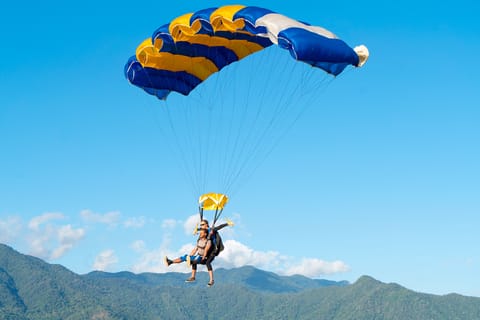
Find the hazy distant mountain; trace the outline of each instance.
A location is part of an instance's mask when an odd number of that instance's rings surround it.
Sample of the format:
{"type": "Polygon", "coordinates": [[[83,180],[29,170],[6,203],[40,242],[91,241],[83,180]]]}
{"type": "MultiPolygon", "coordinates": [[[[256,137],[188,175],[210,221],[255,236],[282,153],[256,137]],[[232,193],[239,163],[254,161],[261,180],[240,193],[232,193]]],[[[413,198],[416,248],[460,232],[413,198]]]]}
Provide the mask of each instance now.
{"type": "MultiPolygon", "coordinates": [[[[288,293],[299,292],[303,290],[322,287],[335,286],[345,286],[350,284],[346,281],[342,281],[338,282],[326,280],[317,280],[298,275],[294,276],[280,276],[274,273],[257,269],[251,266],[244,267],[228,270],[219,268],[215,270],[215,276],[216,284],[241,286],[255,291],[259,291],[267,293],[288,293]]],[[[184,281],[189,275],[174,272],[165,274],[145,273],[139,275],[129,272],[108,273],[104,272],[95,271],[83,276],[87,279],[94,280],[108,281],[112,282],[117,281],[128,282],[142,285],[153,286],[167,286],[187,288],[191,288],[204,287],[208,281],[208,275],[204,272],[197,273],[197,281],[193,283],[185,284],[184,281]]]]}
{"type": "Polygon", "coordinates": [[[191,284],[184,283],[185,274],[178,273],[156,274],[151,273],[135,274],[128,272],[111,273],[93,272],[86,275],[78,275],[59,265],[48,264],[37,258],[21,254],[0,243],[0,319],[10,320],[51,319],[139,319],[273,319],[378,320],[445,319],[480,319],[480,298],[466,297],[454,294],[441,296],[417,293],[395,284],[385,284],[365,275],[353,284],[311,279],[300,276],[287,277],[249,267],[228,270],[220,269],[215,271],[216,283],[212,288],[206,288],[207,277],[206,273],[199,273],[198,282],[191,284]]]}

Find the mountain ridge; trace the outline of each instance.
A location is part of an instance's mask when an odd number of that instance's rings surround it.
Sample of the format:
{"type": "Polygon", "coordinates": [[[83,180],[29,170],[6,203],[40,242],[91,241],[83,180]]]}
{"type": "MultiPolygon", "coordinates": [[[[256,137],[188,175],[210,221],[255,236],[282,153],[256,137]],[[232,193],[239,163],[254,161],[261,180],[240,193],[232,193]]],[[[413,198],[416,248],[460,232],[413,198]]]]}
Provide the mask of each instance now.
{"type": "Polygon", "coordinates": [[[301,276],[281,276],[249,266],[230,270],[220,269],[215,271],[216,283],[212,288],[206,288],[207,276],[205,272],[199,273],[197,284],[184,283],[185,274],[175,272],[164,274],[145,273],[137,274],[126,271],[114,273],[94,271],[84,275],[79,275],[58,264],[49,264],[37,258],[19,253],[7,246],[0,244],[0,318],[9,320],[56,319],[237,319],[327,319],[331,320],[410,319],[466,319],[480,319],[480,298],[462,296],[457,294],[439,296],[411,291],[397,284],[386,284],[367,276],[363,276],[353,283],[311,279],[301,276]]]}

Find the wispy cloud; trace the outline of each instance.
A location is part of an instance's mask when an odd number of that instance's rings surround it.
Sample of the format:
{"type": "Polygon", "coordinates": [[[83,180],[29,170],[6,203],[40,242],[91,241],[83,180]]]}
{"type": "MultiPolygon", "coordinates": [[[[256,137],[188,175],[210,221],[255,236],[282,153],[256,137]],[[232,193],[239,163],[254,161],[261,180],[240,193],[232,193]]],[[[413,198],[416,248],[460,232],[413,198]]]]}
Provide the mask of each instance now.
{"type": "Polygon", "coordinates": [[[144,252],[146,247],[146,245],[144,241],[142,240],[135,240],[130,246],[130,248],[134,250],[135,252],[140,253],[144,252]]]}
{"type": "MultiPolygon", "coordinates": [[[[215,259],[214,263],[215,267],[232,268],[241,267],[247,265],[251,265],[261,269],[275,272],[279,274],[288,275],[298,274],[313,278],[349,271],[349,267],[342,261],[335,261],[331,262],[322,260],[317,258],[304,258],[298,259],[284,255],[276,251],[257,251],[235,240],[225,240],[225,250],[215,259]]],[[[193,248],[193,244],[185,244],[177,251],[170,251],[164,242],[159,248],[151,250],[147,249],[142,241],[138,241],[130,245],[140,256],[136,263],[131,268],[133,272],[157,272],[161,273],[169,271],[182,272],[189,272],[188,266],[181,264],[173,265],[167,268],[163,263],[163,258],[167,256],[174,258],[190,252],[193,248]]]]}
{"type": "MultiPolygon", "coordinates": [[[[215,268],[221,267],[226,268],[233,268],[251,265],[261,269],[275,272],[279,274],[288,275],[298,274],[313,278],[350,271],[348,265],[341,261],[327,261],[314,257],[302,257],[298,258],[285,255],[278,251],[273,250],[267,251],[262,251],[256,250],[236,240],[230,239],[235,233],[231,228],[227,228],[221,231],[223,232],[225,249],[215,260],[214,263],[215,268]]],[[[193,231],[199,220],[198,215],[192,215],[182,222],[174,219],[167,219],[162,222],[162,237],[160,246],[152,249],[148,248],[144,241],[140,240],[133,242],[130,246],[138,256],[137,260],[132,264],[131,269],[134,272],[167,272],[171,271],[180,272],[190,272],[189,268],[184,264],[177,264],[167,267],[164,264],[164,257],[175,258],[190,252],[194,246],[195,241],[181,245],[178,250],[171,250],[172,244],[175,244],[174,239],[178,239],[180,235],[177,233],[179,227],[183,228],[185,234],[191,236],[193,231]]],[[[240,221],[240,215],[236,214],[235,222],[240,221]]]]}
{"type": "Polygon", "coordinates": [[[28,226],[30,233],[27,239],[31,254],[44,259],[51,260],[57,259],[61,257],[75,246],[85,235],[85,230],[81,228],[73,228],[70,224],[64,225],[59,225],[55,224],[55,220],[60,220],[65,218],[63,214],[59,213],[45,213],[31,219],[28,224],[28,226]]]}
{"type": "Polygon", "coordinates": [[[35,217],[30,220],[28,225],[29,229],[33,230],[34,231],[38,231],[41,225],[46,223],[51,220],[53,220],[64,219],[64,215],[61,213],[53,212],[49,212],[35,217]]]}
{"type": "Polygon", "coordinates": [[[288,259],[286,256],[282,256],[278,251],[257,251],[235,240],[226,240],[224,243],[225,249],[217,259],[218,265],[226,268],[239,267],[247,265],[252,265],[262,269],[270,270],[273,269],[277,269],[281,266],[284,266],[288,259]]]}
{"type": "Polygon", "coordinates": [[[186,265],[173,265],[167,268],[164,264],[164,257],[167,256],[174,258],[191,251],[194,243],[181,246],[179,250],[171,250],[172,243],[176,236],[179,228],[183,228],[186,234],[191,236],[195,226],[199,219],[197,214],[189,217],[183,223],[181,220],[171,219],[164,219],[161,223],[161,242],[159,246],[153,249],[149,249],[143,240],[138,240],[133,242],[130,247],[138,256],[137,260],[130,266],[131,271],[138,273],[141,272],[155,272],[178,271],[178,272],[187,271],[186,265]]]}
{"type": "Polygon", "coordinates": [[[145,272],[149,272],[164,273],[169,271],[182,272],[188,272],[190,271],[186,264],[175,264],[168,267],[164,265],[164,257],[167,256],[172,259],[190,252],[193,248],[193,244],[186,244],[180,247],[178,251],[173,251],[168,248],[170,243],[169,239],[165,239],[158,248],[152,249],[148,249],[144,241],[140,240],[135,241],[129,246],[138,254],[138,258],[130,268],[132,272],[138,273],[145,272]]]}
{"type": "MultiPolygon", "coordinates": [[[[234,230],[229,227],[221,231],[224,238],[225,249],[214,261],[214,267],[233,268],[248,265],[286,275],[298,274],[313,278],[345,272],[349,271],[349,266],[341,260],[326,261],[316,257],[292,257],[275,250],[259,251],[231,238],[236,236],[234,230]]],[[[184,264],[178,264],[168,267],[164,266],[164,257],[176,258],[191,251],[195,243],[192,233],[199,220],[198,215],[192,215],[185,220],[165,219],[160,224],[160,244],[150,249],[144,240],[137,240],[131,243],[130,247],[137,256],[136,260],[130,263],[130,270],[134,272],[187,272],[191,270],[184,264]],[[185,234],[193,241],[178,245],[179,238],[185,240],[185,234]]],[[[55,212],[50,212],[32,218],[27,224],[28,235],[26,238],[31,254],[47,260],[58,259],[74,248],[86,234],[85,228],[75,228],[70,224],[60,223],[69,218],[61,213],[55,212]]],[[[84,210],[79,214],[85,223],[99,223],[108,227],[121,226],[128,228],[142,228],[146,223],[146,219],[142,217],[130,218],[122,221],[120,212],[113,211],[102,214],[96,213],[90,210],[84,210]]],[[[10,217],[0,220],[0,240],[11,239],[17,235],[23,227],[19,218],[10,217]]],[[[118,262],[117,256],[113,250],[106,250],[98,254],[93,265],[95,270],[107,270],[113,268],[118,262]]]]}
{"type": "Polygon", "coordinates": [[[114,211],[108,212],[104,214],[97,213],[90,210],[81,210],[80,214],[83,220],[88,223],[98,223],[105,224],[111,227],[114,227],[118,225],[120,220],[121,215],[119,211],[114,211]]]}
{"type": "Polygon", "coordinates": [[[164,272],[166,271],[163,265],[163,258],[168,254],[163,248],[158,248],[153,250],[149,250],[143,247],[139,251],[139,248],[136,248],[137,253],[140,253],[140,257],[137,260],[131,267],[131,271],[136,273],[147,272],[164,272]]]}
{"type": "Polygon", "coordinates": [[[22,229],[22,223],[20,218],[16,216],[12,216],[1,219],[0,220],[0,242],[5,243],[10,243],[10,242],[15,240],[19,236],[22,229]]]}
{"type": "Polygon", "coordinates": [[[109,250],[102,251],[101,253],[97,255],[94,262],[93,267],[94,270],[105,271],[111,268],[116,264],[118,263],[118,259],[113,250],[109,249],[109,250]]]}
{"type": "Polygon", "coordinates": [[[192,235],[196,227],[198,226],[200,219],[198,214],[194,215],[192,215],[187,218],[183,224],[184,233],[187,235],[192,235]]]}
{"type": "Polygon", "coordinates": [[[282,274],[288,275],[292,275],[296,274],[303,275],[308,277],[315,278],[324,275],[329,275],[333,274],[346,272],[350,270],[349,266],[342,261],[337,260],[335,261],[325,261],[320,259],[312,258],[304,258],[299,261],[293,262],[290,267],[286,268],[285,272],[282,274]]]}
{"type": "Polygon", "coordinates": [[[279,252],[275,251],[258,251],[248,247],[240,242],[233,240],[227,240],[225,243],[225,249],[221,254],[216,261],[219,266],[227,268],[238,267],[246,265],[252,265],[258,268],[271,271],[285,275],[292,275],[296,274],[314,278],[322,276],[350,271],[348,265],[341,261],[327,261],[316,258],[309,258],[307,257],[298,259],[294,257],[283,255],[279,252]]]}
{"type": "Polygon", "coordinates": [[[123,226],[126,228],[132,228],[136,229],[141,228],[145,225],[146,221],[145,217],[141,216],[142,217],[132,217],[127,219],[123,222],[123,226]]]}
{"type": "Polygon", "coordinates": [[[167,219],[163,220],[161,225],[162,227],[162,229],[169,230],[173,230],[176,226],[178,222],[174,219],[167,219]]]}

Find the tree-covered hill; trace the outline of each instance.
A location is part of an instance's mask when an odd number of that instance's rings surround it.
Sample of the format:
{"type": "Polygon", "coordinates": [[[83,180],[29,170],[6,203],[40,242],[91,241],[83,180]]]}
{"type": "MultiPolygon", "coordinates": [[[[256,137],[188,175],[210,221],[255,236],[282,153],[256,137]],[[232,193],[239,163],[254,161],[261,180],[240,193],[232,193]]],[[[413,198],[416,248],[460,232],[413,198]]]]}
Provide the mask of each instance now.
{"type": "Polygon", "coordinates": [[[211,288],[206,288],[207,275],[201,272],[197,282],[193,284],[184,283],[185,274],[178,273],[156,274],[151,273],[135,274],[128,272],[111,273],[93,272],[86,275],[78,275],[59,265],[49,264],[37,258],[21,254],[6,245],[0,244],[0,319],[12,320],[51,319],[130,319],[134,320],[149,319],[279,319],[378,320],[429,319],[442,320],[463,319],[467,320],[480,319],[480,298],[468,297],[453,294],[440,296],[418,293],[394,284],[385,284],[365,275],[353,284],[310,279],[302,276],[287,277],[249,267],[228,270],[222,269],[216,270],[216,285],[211,288]]]}

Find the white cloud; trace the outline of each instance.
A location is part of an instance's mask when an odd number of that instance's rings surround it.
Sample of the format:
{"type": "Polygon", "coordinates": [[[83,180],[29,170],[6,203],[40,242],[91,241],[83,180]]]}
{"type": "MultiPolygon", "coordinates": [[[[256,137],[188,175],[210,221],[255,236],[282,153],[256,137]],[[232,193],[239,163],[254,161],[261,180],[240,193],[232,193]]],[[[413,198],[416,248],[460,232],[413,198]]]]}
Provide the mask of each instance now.
{"type": "Polygon", "coordinates": [[[142,217],[134,217],[126,219],[123,223],[124,227],[127,228],[135,228],[135,229],[143,227],[145,225],[146,221],[145,217],[141,216],[142,217]]]}
{"type": "Polygon", "coordinates": [[[166,252],[160,248],[159,249],[151,250],[150,251],[144,248],[143,249],[142,254],[138,260],[134,264],[131,268],[131,271],[136,273],[147,272],[154,272],[158,273],[165,272],[165,266],[164,268],[163,258],[166,254],[166,252]]]}
{"type": "Polygon", "coordinates": [[[190,252],[193,248],[193,244],[188,244],[182,245],[178,251],[172,251],[168,249],[169,239],[165,239],[158,248],[152,250],[148,250],[145,244],[142,240],[138,240],[132,243],[130,246],[134,251],[140,255],[137,261],[131,266],[131,271],[136,273],[147,272],[163,273],[168,272],[190,272],[190,270],[186,264],[174,264],[169,267],[165,266],[164,261],[164,257],[167,256],[171,259],[176,258],[190,252]]]}
{"type": "Polygon", "coordinates": [[[13,216],[9,216],[11,217],[7,217],[4,219],[0,219],[0,242],[3,243],[8,243],[18,237],[21,231],[22,227],[21,219],[19,217],[13,216]]]}
{"type": "Polygon", "coordinates": [[[297,274],[312,278],[349,271],[349,267],[342,261],[335,261],[331,262],[322,260],[315,258],[304,258],[298,259],[283,255],[276,251],[257,251],[235,240],[226,240],[224,243],[225,248],[215,261],[218,267],[230,268],[251,265],[261,269],[275,272],[279,274],[290,275],[297,274]]]}
{"type": "Polygon", "coordinates": [[[144,252],[146,248],[145,242],[142,240],[135,240],[130,246],[130,248],[134,250],[135,252],[140,253],[144,252]]]}
{"type": "Polygon", "coordinates": [[[258,268],[269,270],[276,269],[285,264],[287,257],[283,256],[278,251],[256,251],[237,241],[233,240],[224,241],[225,250],[218,256],[218,265],[226,268],[239,267],[247,265],[252,265],[258,268]]]}
{"type": "MultiPolygon", "coordinates": [[[[315,258],[304,258],[298,259],[283,255],[276,251],[257,251],[235,240],[224,240],[225,250],[214,260],[214,268],[234,268],[249,265],[261,269],[278,273],[278,274],[289,275],[297,274],[312,278],[350,271],[349,268],[343,261],[335,261],[331,262],[322,260],[315,258]]],[[[172,259],[178,257],[191,251],[193,247],[193,243],[186,244],[180,247],[178,251],[174,252],[167,249],[169,242],[164,241],[159,248],[152,250],[146,249],[143,241],[136,241],[130,246],[141,256],[131,268],[133,272],[156,272],[160,273],[172,271],[179,272],[189,272],[190,270],[183,264],[176,264],[169,267],[164,266],[163,259],[166,256],[172,259]]]]}
{"type": "Polygon", "coordinates": [[[47,213],[34,217],[29,221],[28,226],[31,232],[27,238],[28,244],[30,248],[31,254],[46,260],[58,259],[75,246],[85,235],[85,230],[81,228],[74,229],[70,224],[61,226],[57,225],[52,222],[54,220],[63,219],[64,215],[60,213],[47,213]]]}
{"type": "Polygon", "coordinates": [[[334,261],[330,262],[314,258],[303,258],[298,264],[294,263],[291,267],[287,268],[284,273],[286,275],[292,275],[297,274],[306,276],[311,278],[315,278],[324,275],[328,275],[332,274],[345,272],[349,271],[349,267],[345,263],[341,261],[334,261]]]}
{"type": "Polygon", "coordinates": [[[31,219],[28,225],[29,228],[34,231],[38,231],[41,225],[48,222],[48,221],[53,220],[63,219],[64,215],[61,213],[45,213],[43,214],[35,217],[31,219]]]}
{"type": "Polygon", "coordinates": [[[175,228],[177,224],[177,220],[173,219],[166,219],[162,221],[162,225],[161,225],[163,229],[169,229],[171,230],[175,228]]]}
{"type": "Polygon", "coordinates": [[[185,221],[183,225],[184,231],[186,235],[192,235],[196,227],[198,227],[199,221],[200,223],[200,218],[198,214],[196,214],[188,217],[186,221],[185,221]]]}
{"type": "Polygon", "coordinates": [[[114,227],[118,225],[121,216],[120,212],[116,211],[106,212],[108,213],[102,214],[96,213],[90,210],[82,210],[80,213],[81,217],[87,222],[92,223],[98,223],[105,224],[111,227],[114,227]]]}
{"type": "Polygon", "coordinates": [[[112,267],[113,266],[118,262],[118,259],[114,252],[114,251],[109,249],[102,252],[97,256],[94,262],[93,266],[94,270],[105,271],[112,267]]]}
{"type": "MultiPolygon", "coordinates": [[[[221,231],[224,239],[225,250],[215,259],[214,268],[234,268],[251,265],[260,269],[286,275],[298,274],[313,278],[349,271],[349,267],[343,261],[326,261],[313,257],[302,257],[298,258],[285,255],[276,250],[262,251],[255,250],[238,241],[231,239],[235,234],[233,228],[226,228],[221,231]]],[[[153,249],[148,248],[144,240],[137,240],[131,243],[130,247],[138,256],[129,269],[135,273],[148,272],[191,272],[185,264],[175,264],[168,267],[164,266],[164,257],[167,256],[171,259],[181,256],[190,252],[195,245],[195,237],[192,237],[193,230],[199,221],[199,215],[192,215],[182,222],[174,219],[166,219],[162,221],[160,234],[161,243],[153,249]],[[181,227],[191,241],[183,245],[178,245],[179,238],[183,238],[177,231],[181,227]],[[179,249],[171,250],[172,246],[179,249]]],[[[235,222],[240,221],[240,215],[236,214],[235,222]]]]}
{"type": "Polygon", "coordinates": [[[64,255],[68,250],[72,249],[75,244],[85,236],[85,230],[80,228],[78,229],[73,229],[71,225],[65,225],[60,227],[56,231],[56,236],[59,243],[58,247],[52,250],[51,255],[51,259],[57,259],[64,255]]]}

